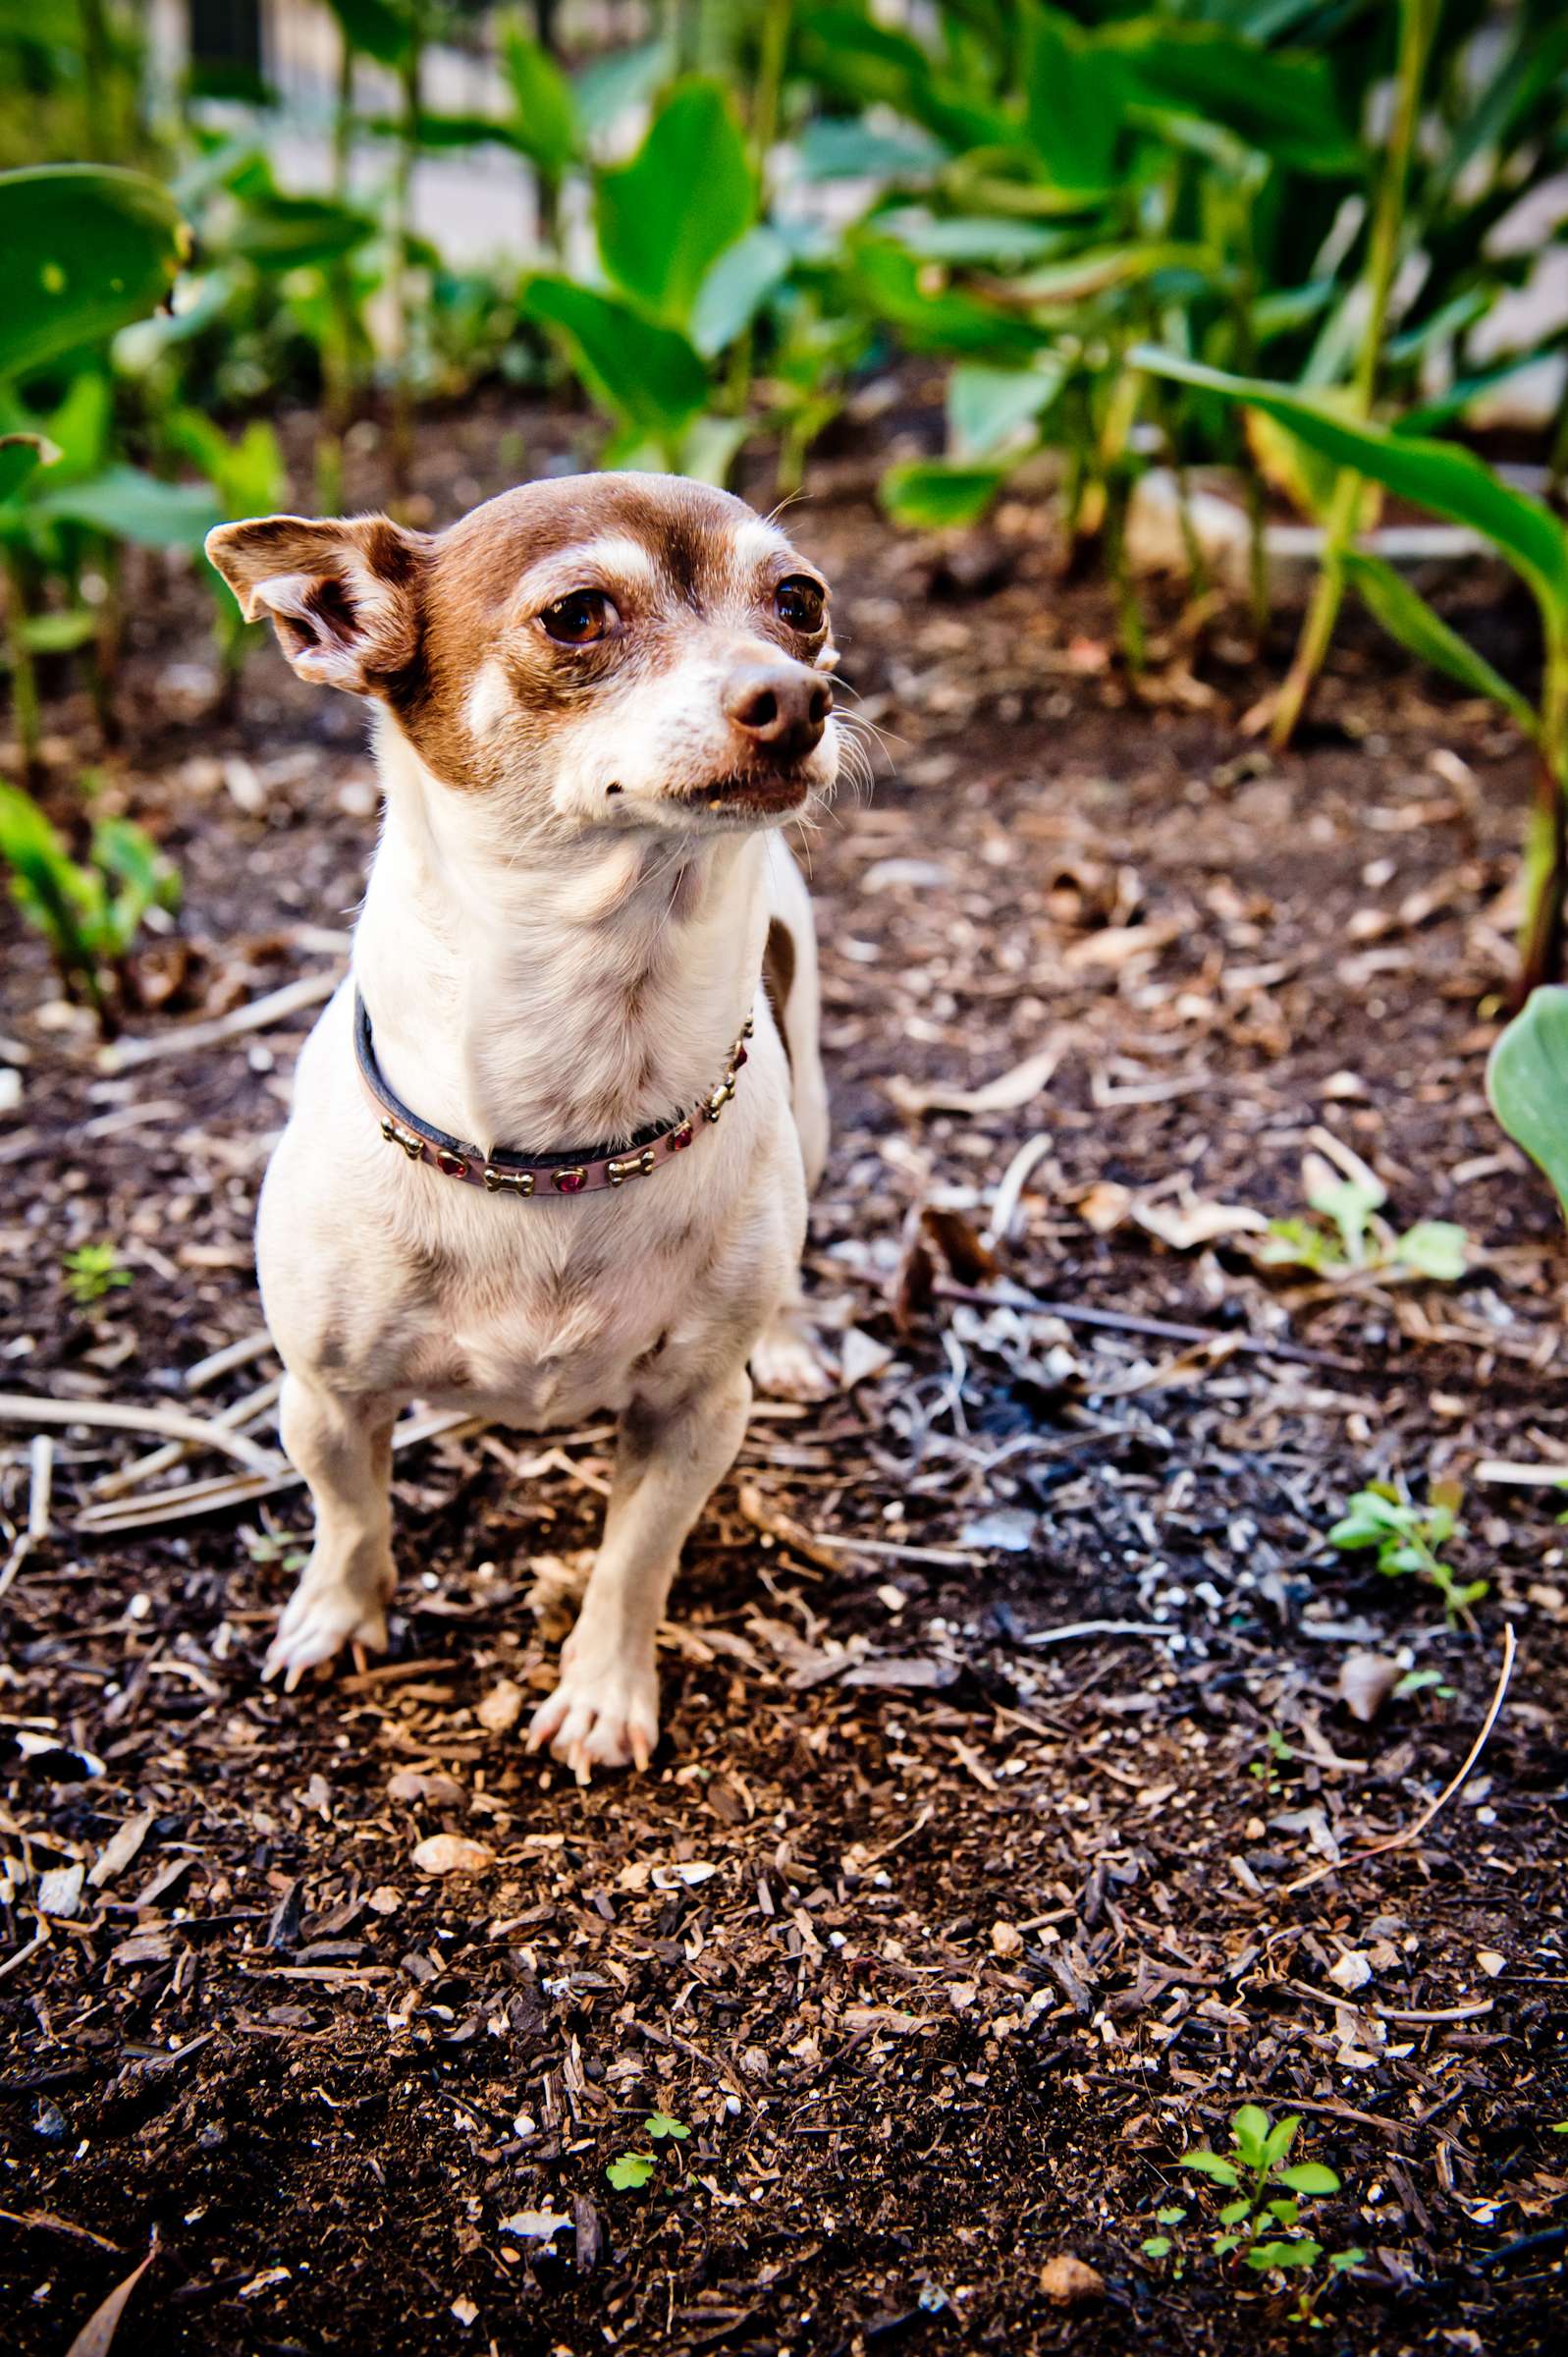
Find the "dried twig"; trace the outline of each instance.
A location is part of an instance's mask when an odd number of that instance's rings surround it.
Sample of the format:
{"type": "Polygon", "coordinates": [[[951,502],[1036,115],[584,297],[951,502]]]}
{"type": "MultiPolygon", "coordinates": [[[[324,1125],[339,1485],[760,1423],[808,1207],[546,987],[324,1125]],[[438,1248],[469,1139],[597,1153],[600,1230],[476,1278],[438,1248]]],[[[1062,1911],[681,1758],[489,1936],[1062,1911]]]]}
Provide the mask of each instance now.
{"type": "Polygon", "coordinates": [[[1505,1623],[1502,1662],[1490,1705],[1469,1753],[1450,1781],[1410,1826],[1340,1860],[1328,1862],[1284,1887],[1284,1894],[1289,1895],[1305,1891],[1329,1875],[1413,1843],[1466,1781],[1479,1759],[1502,1707],[1518,1648],[1512,1624],[1505,1623]]]}
{"type": "Polygon", "coordinates": [[[304,975],[219,1017],[188,1025],[152,1037],[125,1039],[101,1050],[98,1059],[100,1069],[115,1073],[165,1056],[196,1052],[283,1020],[329,998],[338,987],[343,975],[334,970],[304,975]]]}
{"type": "Polygon", "coordinates": [[[937,1295],[988,1308],[1012,1307],[1059,1318],[1063,1323],[1186,1343],[1224,1343],[1235,1351],[1357,1374],[1368,1371],[1356,1362],[1283,1340],[1249,1334],[1233,1335],[1217,1330],[1141,1317],[1134,1314],[1041,1298],[1003,1279],[988,1289],[940,1280],[934,1288],[937,1295]]]}
{"type": "Polygon", "coordinates": [[[120,1403],[47,1399],[22,1395],[0,1394],[0,1423],[38,1424],[151,1432],[229,1455],[255,1472],[271,1473],[280,1464],[278,1456],[212,1421],[191,1417],[176,1409],[125,1406],[120,1403]]]}

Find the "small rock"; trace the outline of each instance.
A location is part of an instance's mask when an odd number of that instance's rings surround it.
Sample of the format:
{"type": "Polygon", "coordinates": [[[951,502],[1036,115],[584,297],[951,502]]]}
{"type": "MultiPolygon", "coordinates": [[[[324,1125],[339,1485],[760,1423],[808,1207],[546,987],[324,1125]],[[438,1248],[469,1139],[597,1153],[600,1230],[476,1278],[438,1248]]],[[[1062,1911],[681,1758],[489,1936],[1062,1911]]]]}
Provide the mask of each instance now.
{"type": "Polygon", "coordinates": [[[998,1957],[1004,1958],[1016,1956],[1022,1951],[1024,1944],[1023,1937],[1017,1927],[1008,1921],[999,1919],[993,1924],[990,1937],[993,1951],[998,1957]]]}
{"type": "Polygon", "coordinates": [[[473,2325],[477,2319],[479,2311],[475,2302],[464,2295],[452,2302],[450,2312],[459,2324],[465,2330],[473,2325]]]}
{"type": "Polygon", "coordinates": [[[412,1851],[412,1862],[421,1871],[434,1877],[456,1873],[482,1873],[496,1864],[496,1853],[487,1843],[460,1836],[441,1834],[422,1839],[412,1851]]]}
{"type": "Polygon", "coordinates": [[[366,1902],[369,1908],[379,1915],[388,1916],[396,1912],[403,1904],[402,1894],[396,1888],[389,1885],[381,1885],[369,1893],[366,1902]]]}
{"type": "Polygon", "coordinates": [[[475,1717],[488,1732],[499,1735],[508,1733],[515,1727],[522,1713],[526,1699],[523,1689],[511,1678],[502,1678],[475,1707],[475,1717]]]}
{"type": "Polygon", "coordinates": [[[1062,2306],[1086,2304],[1104,2298],[1106,2287],[1103,2277],[1095,2269],[1071,2254],[1059,2253],[1048,2260],[1041,2271],[1040,2289],[1050,2299],[1062,2306]]]}
{"type": "Polygon", "coordinates": [[[1477,1952],[1477,1963],[1482,1972],[1491,1978],[1496,1978],[1506,1969],[1507,1957],[1499,1951],[1484,1948],[1477,1952]]]}
{"type": "Polygon", "coordinates": [[[1351,1994],[1366,1986],[1373,1978],[1373,1967],[1367,1955],[1360,1951],[1346,1949],[1329,1969],[1328,1978],[1346,1994],[1351,1994]]]}

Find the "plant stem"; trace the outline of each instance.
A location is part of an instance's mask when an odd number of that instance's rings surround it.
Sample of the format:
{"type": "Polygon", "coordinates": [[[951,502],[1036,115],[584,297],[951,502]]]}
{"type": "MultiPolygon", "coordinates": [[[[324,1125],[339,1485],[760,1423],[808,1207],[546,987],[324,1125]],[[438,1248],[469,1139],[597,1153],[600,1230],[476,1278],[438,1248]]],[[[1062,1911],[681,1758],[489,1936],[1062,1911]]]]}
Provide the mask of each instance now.
{"type": "MultiPolygon", "coordinates": [[[[1393,120],[1371,230],[1365,282],[1367,306],[1351,385],[1353,413],[1362,419],[1370,415],[1376,389],[1388,303],[1398,260],[1405,192],[1419,117],[1420,101],[1437,12],[1436,0],[1400,0],[1398,60],[1393,120]]],[[[1338,476],[1326,523],[1321,568],[1293,660],[1275,709],[1271,740],[1277,750],[1289,743],[1325,660],[1337,620],[1344,589],[1343,558],[1354,534],[1360,508],[1361,477],[1346,469],[1338,476]]]]}
{"type": "MultiPolygon", "coordinates": [[[[353,346],[352,264],[347,255],[329,265],[328,290],[331,324],[322,355],[325,426],[316,453],[316,501],[323,514],[337,514],[343,506],[343,447],[353,411],[352,355],[353,346]]],[[[342,34],[333,127],[333,194],[340,204],[348,199],[353,121],[354,53],[346,32],[342,34]]]]}
{"type": "Polygon", "coordinates": [[[1540,749],[1535,797],[1525,850],[1525,913],[1520,936],[1520,968],[1510,1000],[1511,1012],[1518,1013],[1536,988],[1560,978],[1563,961],[1565,905],[1568,902],[1568,618],[1548,619],[1540,749]]]}
{"type": "Polygon", "coordinates": [[[400,494],[407,491],[412,456],[412,389],[409,363],[410,330],[407,247],[411,232],[412,176],[419,143],[419,123],[425,21],[422,0],[411,0],[408,41],[401,70],[403,101],[394,186],[394,246],[390,287],[396,342],[391,459],[394,483],[400,494]]]}

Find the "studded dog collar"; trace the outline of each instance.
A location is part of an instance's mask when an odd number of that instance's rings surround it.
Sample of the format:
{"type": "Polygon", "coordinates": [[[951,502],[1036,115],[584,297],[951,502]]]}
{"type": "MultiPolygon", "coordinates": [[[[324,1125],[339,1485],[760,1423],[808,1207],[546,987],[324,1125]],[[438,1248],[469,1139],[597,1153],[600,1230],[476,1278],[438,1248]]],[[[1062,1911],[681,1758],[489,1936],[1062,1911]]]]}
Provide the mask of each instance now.
{"type": "Polygon", "coordinates": [[[356,990],[354,1005],[354,1041],[359,1076],[380,1121],[381,1135],[414,1162],[422,1162],[446,1178],[514,1197],[568,1195],[622,1186],[628,1179],[652,1175],[664,1164],[691,1146],[702,1124],[716,1123],[734,1094],[737,1073],[747,1060],[746,1042],[754,1027],[749,1017],[734,1044],[721,1079],[694,1111],[666,1125],[642,1130],[612,1154],[600,1145],[586,1151],[526,1155],[500,1149],[489,1156],[419,1120],[391,1090],[376,1060],[368,1011],[356,990]]]}

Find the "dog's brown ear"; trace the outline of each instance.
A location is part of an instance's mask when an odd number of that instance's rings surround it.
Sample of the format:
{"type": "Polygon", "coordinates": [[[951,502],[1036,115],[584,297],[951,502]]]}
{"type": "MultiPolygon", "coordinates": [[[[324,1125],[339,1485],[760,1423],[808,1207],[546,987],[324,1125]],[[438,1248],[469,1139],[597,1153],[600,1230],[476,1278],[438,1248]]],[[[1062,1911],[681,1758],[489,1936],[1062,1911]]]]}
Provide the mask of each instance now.
{"type": "Polygon", "coordinates": [[[422,636],[424,576],[430,560],[430,541],[381,517],[320,521],[285,516],[219,525],[206,536],[206,555],[233,590],[247,622],[271,618],[284,653],[299,678],[363,695],[389,695],[417,663],[422,636]]]}

